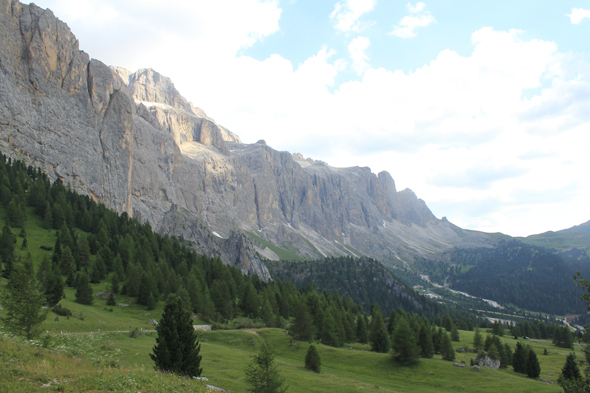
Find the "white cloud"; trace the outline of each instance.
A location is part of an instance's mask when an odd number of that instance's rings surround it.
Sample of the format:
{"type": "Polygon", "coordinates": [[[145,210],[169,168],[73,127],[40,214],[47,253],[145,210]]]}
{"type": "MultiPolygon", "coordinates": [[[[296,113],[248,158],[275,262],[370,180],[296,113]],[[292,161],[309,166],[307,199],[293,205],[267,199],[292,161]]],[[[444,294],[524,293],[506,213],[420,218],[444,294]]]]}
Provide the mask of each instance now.
{"type": "Polygon", "coordinates": [[[394,26],[394,29],[388,34],[402,38],[411,38],[416,37],[417,33],[414,30],[420,27],[425,27],[436,21],[434,17],[428,11],[422,12],[426,6],[422,1],[413,6],[410,2],[406,6],[410,13],[417,14],[420,15],[409,15],[402,18],[398,25],[394,26]]]}
{"type": "Polygon", "coordinates": [[[410,13],[417,13],[423,11],[426,6],[425,3],[421,2],[419,2],[415,5],[413,5],[410,3],[407,4],[406,7],[410,13]]]}
{"type": "Polygon", "coordinates": [[[197,53],[207,54],[207,61],[216,61],[233,58],[238,50],[249,47],[259,40],[278,31],[281,12],[277,0],[198,0],[187,2],[183,0],[171,0],[165,3],[153,0],[128,0],[123,2],[116,0],[38,0],[35,4],[50,8],[58,17],[66,22],[80,40],[81,49],[93,48],[90,54],[109,64],[117,64],[133,68],[139,68],[148,65],[166,72],[172,73],[163,68],[173,57],[177,62],[190,61],[197,57],[197,53]],[[155,53],[159,59],[154,63],[155,53]]]}
{"type": "Polygon", "coordinates": [[[340,31],[346,32],[353,31],[358,32],[363,29],[364,25],[359,22],[359,18],[365,14],[373,10],[376,4],[376,0],[345,0],[345,2],[338,2],[335,7],[334,11],[329,16],[337,21],[335,28],[340,31]]]}
{"type": "Polygon", "coordinates": [[[370,40],[365,37],[357,37],[349,44],[348,49],[350,56],[352,60],[352,66],[355,71],[358,75],[362,75],[369,67],[368,60],[369,59],[365,52],[370,45],[370,40]]]}
{"type": "Polygon", "coordinates": [[[570,17],[571,23],[574,24],[580,24],[584,18],[590,18],[590,10],[580,9],[582,8],[573,8],[571,14],[566,15],[566,16],[570,17]]]}

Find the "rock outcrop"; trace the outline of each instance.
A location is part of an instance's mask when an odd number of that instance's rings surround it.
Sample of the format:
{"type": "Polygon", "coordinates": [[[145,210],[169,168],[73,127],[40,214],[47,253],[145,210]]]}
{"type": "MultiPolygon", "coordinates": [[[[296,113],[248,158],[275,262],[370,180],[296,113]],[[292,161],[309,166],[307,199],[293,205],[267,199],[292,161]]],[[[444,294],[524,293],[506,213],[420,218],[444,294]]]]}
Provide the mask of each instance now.
{"type": "Polygon", "coordinates": [[[446,221],[435,218],[424,202],[409,190],[397,191],[394,181],[386,171],[374,175],[369,168],[334,168],[325,163],[274,150],[263,141],[248,145],[183,98],[169,79],[150,69],[133,72],[117,67],[109,67],[80,51],[77,40],[68,27],[48,10],[14,1],[0,0],[0,150],[44,168],[51,177],[59,178],[109,207],[147,221],[158,231],[180,235],[193,242],[197,249],[210,255],[219,255],[224,261],[265,278],[270,277],[259,256],[274,260],[284,251],[312,258],[334,255],[368,255],[386,263],[401,264],[417,255],[429,255],[457,245],[482,245],[490,240],[485,236],[466,232],[446,221]]]}
{"type": "Polygon", "coordinates": [[[475,358],[475,362],[480,366],[489,368],[494,370],[498,370],[500,366],[500,362],[501,363],[499,359],[493,359],[490,357],[484,352],[485,353],[480,354],[475,358]]]}

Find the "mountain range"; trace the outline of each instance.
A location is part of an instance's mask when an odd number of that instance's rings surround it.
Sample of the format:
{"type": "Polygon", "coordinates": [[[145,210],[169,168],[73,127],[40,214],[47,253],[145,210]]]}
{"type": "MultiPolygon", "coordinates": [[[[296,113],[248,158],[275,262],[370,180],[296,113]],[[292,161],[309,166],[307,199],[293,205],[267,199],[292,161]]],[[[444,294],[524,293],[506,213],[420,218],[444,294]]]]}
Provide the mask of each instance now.
{"type": "Polygon", "coordinates": [[[80,50],[78,41],[70,29],[49,10],[8,0],[0,0],[0,146],[2,152],[43,168],[52,179],[60,178],[68,185],[113,209],[148,222],[158,232],[181,236],[203,254],[220,256],[223,261],[267,279],[269,274],[261,259],[278,260],[281,253],[312,259],[334,256],[368,256],[387,264],[403,266],[417,256],[429,256],[455,247],[488,246],[495,244],[496,238],[483,233],[463,230],[444,219],[436,218],[421,199],[409,189],[398,191],[389,172],[373,173],[366,167],[337,168],[299,154],[274,150],[262,140],[244,144],[236,134],[218,124],[180,94],[170,79],[151,69],[132,71],[104,64],[80,50]]]}

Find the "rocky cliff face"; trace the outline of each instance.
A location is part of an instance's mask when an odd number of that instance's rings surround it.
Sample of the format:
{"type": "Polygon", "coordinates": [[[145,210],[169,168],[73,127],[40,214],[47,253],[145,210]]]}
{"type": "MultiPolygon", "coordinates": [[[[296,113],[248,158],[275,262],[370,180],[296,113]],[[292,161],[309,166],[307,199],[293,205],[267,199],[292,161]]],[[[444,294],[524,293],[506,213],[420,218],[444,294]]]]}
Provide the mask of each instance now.
{"type": "Polygon", "coordinates": [[[456,245],[481,244],[489,241],[485,236],[466,233],[444,220],[436,219],[424,203],[411,190],[397,191],[393,179],[386,171],[376,175],[367,168],[333,168],[322,162],[274,150],[262,141],[252,144],[241,143],[240,139],[183,98],[169,79],[150,69],[133,72],[116,67],[109,67],[78,50],[78,42],[67,26],[47,10],[13,1],[0,0],[0,147],[3,152],[17,156],[44,168],[54,179],[58,177],[107,206],[149,222],[157,231],[177,234],[195,242],[195,247],[204,253],[221,256],[224,262],[238,265],[244,270],[269,278],[268,271],[258,258],[277,259],[282,250],[267,248],[269,242],[289,252],[310,258],[334,255],[368,255],[389,263],[411,260],[414,255],[432,254],[456,245]]]}

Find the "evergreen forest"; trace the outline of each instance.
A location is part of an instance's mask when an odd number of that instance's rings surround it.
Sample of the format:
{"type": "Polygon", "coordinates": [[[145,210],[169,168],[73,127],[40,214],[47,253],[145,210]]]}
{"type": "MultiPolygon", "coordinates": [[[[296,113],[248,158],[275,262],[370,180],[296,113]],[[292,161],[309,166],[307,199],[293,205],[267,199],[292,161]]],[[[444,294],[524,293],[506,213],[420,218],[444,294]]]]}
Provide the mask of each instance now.
{"type": "Polygon", "coordinates": [[[511,305],[523,309],[557,315],[586,313],[586,304],[579,299],[584,291],[572,284],[572,278],[576,271],[581,271],[583,276],[587,276],[590,271],[590,266],[584,263],[585,258],[569,258],[565,255],[557,255],[537,246],[529,245],[516,240],[501,240],[497,246],[466,249],[455,248],[446,255],[447,263],[423,259],[415,261],[419,269],[430,275],[431,280],[441,283],[447,282],[452,288],[474,296],[493,300],[505,306],[511,305]]]}

